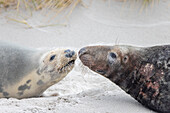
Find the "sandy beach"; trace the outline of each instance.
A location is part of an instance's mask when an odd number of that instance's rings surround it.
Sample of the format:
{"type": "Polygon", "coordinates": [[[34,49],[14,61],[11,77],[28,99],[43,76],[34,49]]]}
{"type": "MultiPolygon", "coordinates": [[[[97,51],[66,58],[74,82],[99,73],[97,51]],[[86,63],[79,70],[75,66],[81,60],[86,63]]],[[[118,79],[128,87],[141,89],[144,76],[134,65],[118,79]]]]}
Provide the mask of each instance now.
{"type": "MultiPolygon", "coordinates": [[[[134,5],[129,2],[125,3],[118,0],[114,1],[110,0],[106,1],[102,0],[83,0],[83,4],[85,4],[89,7],[85,7],[80,4],[76,7],[71,15],[67,18],[63,18],[59,20],[60,25],[41,27],[36,27],[42,25],[47,25],[48,19],[46,20],[42,12],[43,11],[36,11],[27,19],[32,28],[28,28],[26,25],[9,20],[9,17],[15,18],[12,10],[6,11],[1,11],[0,18],[0,30],[1,32],[0,41],[11,42],[20,45],[36,48],[51,48],[66,47],[74,49],[78,51],[80,48],[89,45],[109,45],[122,44],[146,47],[155,45],[170,44],[170,2],[167,0],[162,0],[152,6],[148,7],[142,11],[139,3],[134,4],[134,5]]],[[[2,98],[0,102],[1,113],[73,113],[155,113],[155,112],[144,107],[139,103],[123,91],[116,85],[100,75],[93,72],[82,66],[81,61],[77,59],[75,68],[63,80],[51,87],[44,93],[45,97],[33,98],[24,99],[20,100],[12,98],[8,99],[2,98]],[[49,95],[56,93],[59,95],[53,97],[49,95]]],[[[50,21],[50,24],[56,24],[55,18],[50,21]]]]}

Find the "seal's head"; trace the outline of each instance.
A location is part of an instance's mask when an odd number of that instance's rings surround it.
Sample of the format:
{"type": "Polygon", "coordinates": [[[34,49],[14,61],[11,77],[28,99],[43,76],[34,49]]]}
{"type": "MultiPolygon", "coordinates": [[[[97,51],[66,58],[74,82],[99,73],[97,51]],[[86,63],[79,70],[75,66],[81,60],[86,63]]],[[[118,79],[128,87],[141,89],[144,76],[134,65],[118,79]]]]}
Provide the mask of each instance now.
{"type": "Polygon", "coordinates": [[[38,70],[37,73],[44,78],[45,78],[44,81],[49,82],[50,82],[49,84],[51,85],[59,81],[63,78],[71,71],[74,66],[75,61],[77,57],[76,53],[74,52],[76,51],[72,51],[68,49],[56,49],[58,50],[53,50],[45,54],[40,61],[40,65],[38,70]]]}
{"type": "Polygon", "coordinates": [[[90,46],[88,47],[82,48],[79,52],[79,57],[83,64],[88,67],[92,70],[108,78],[113,81],[116,79],[117,79],[118,75],[129,72],[135,65],[137,61],[136,61],[138,57],[136,56],[138,56],[135,51],[131,46],[90,46]]]}

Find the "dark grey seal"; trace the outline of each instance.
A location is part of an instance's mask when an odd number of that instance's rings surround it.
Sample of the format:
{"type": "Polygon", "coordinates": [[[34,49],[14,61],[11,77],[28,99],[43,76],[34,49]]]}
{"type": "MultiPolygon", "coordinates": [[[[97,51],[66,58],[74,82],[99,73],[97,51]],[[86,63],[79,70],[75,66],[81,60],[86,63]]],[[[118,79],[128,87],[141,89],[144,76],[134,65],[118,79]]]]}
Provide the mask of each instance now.
{"type": "Polygon", "coordinates": [[[143,105],[149,108],[158,112],[166,113],[170,113],[170,45],[168,45],[149,47],[144,48],[122,45],[118,45],[116,46],[91,46],[83,48],[79,51],[79,57],[83,64],[88,67],[92,70],[106,77],[116,84],[122,89],[129,94],[139,102],[143,105]]]}

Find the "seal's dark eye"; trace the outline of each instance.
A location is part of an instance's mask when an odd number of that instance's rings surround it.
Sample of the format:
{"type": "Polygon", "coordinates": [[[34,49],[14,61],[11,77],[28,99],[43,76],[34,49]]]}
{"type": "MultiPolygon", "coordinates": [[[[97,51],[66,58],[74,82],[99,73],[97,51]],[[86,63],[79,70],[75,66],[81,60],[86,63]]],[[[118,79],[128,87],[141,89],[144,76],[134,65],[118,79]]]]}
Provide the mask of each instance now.
{"type": "Polygon", "coordinates": [[[117,57],[115,53],[110,53],[110,57],[112,57],[114,59],[118,58],[117,57]]]}
{"type": "Polygon", "coordinates": [[[109,64],[113,64],[117,62],[117,54],[113,52],[112,52],[108,54],[108,58],[109,64]]]}
{"type": "Polygon", "coordinates": [[[50,61],[54,60],[54,59],[56,55],[52,55],[50,58],[50,61]]]}

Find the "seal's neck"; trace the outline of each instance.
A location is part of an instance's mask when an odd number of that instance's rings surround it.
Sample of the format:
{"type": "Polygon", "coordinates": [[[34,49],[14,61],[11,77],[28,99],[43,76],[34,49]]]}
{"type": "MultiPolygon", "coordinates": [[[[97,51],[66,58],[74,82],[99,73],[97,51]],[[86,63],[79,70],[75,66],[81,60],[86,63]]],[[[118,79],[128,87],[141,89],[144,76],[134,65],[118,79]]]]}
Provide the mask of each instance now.
{"type": "Polygon", "coordinates": [[[129,93],[130,93],[129,91],[133,89],[134,87],[135,89],[136,81],[137,83],[139,77],[137,75],[139,74],[137,74],[139,70],[139,69],[141,66],[143,59],[143,51],[137,50],[136,51],[132,51],[130,54],[132,55],[130,55],[131,57],[129,63],[123,66],[115,73],[114,72],[115,76],[114,74],[114,79],[111,80],[116,84],[122,89],[126,92],[129,93]]]}

